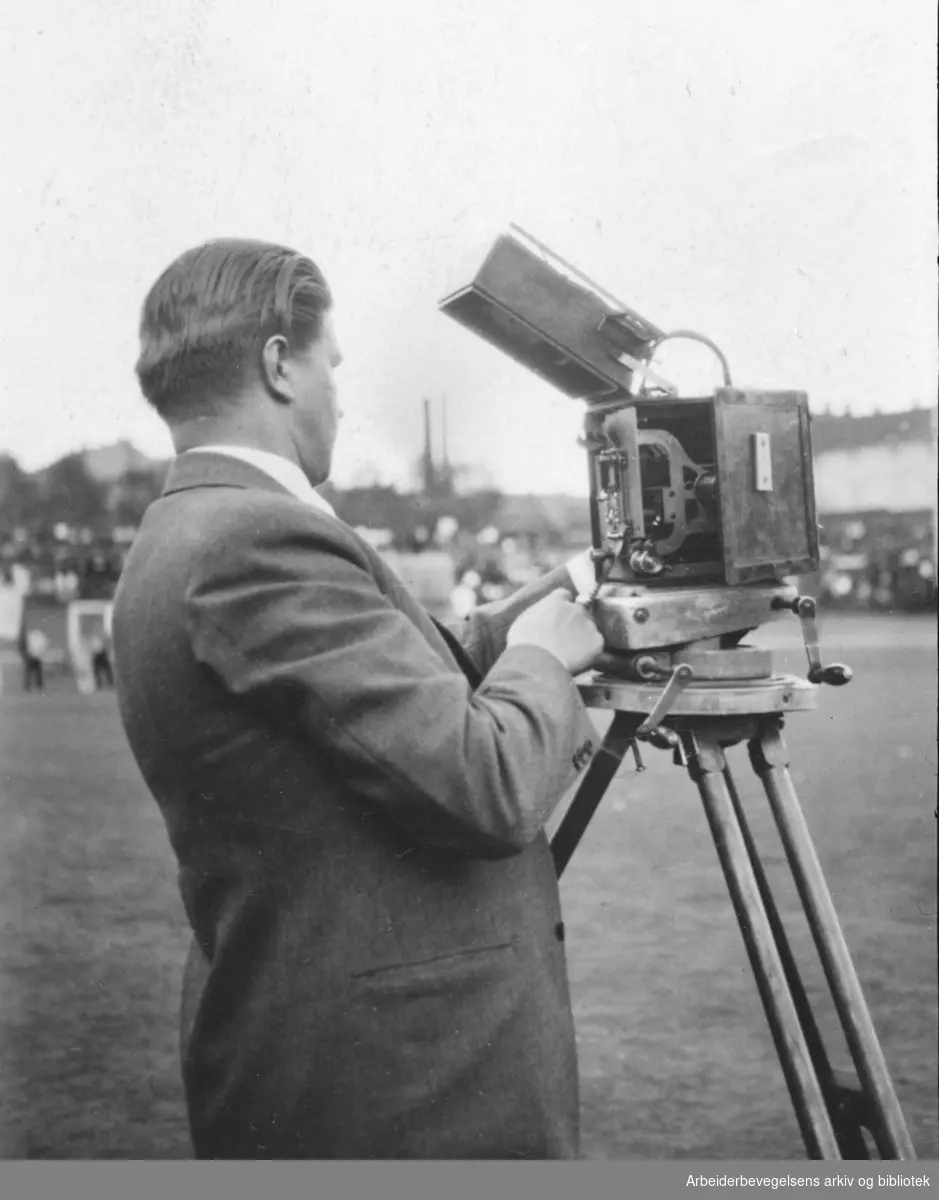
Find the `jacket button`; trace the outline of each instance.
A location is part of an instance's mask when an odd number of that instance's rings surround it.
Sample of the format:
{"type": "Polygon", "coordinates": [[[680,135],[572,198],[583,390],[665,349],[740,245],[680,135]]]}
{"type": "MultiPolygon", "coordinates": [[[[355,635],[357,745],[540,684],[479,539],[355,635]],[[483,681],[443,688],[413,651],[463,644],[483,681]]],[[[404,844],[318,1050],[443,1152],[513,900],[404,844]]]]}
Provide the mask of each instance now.
{"type": "Polygon", "coordinates": [[[559,942],[563,942],[565,937],[565,927],[563,921],[560,921],[556,923],[554,930],[556,938],[559,942]]]}

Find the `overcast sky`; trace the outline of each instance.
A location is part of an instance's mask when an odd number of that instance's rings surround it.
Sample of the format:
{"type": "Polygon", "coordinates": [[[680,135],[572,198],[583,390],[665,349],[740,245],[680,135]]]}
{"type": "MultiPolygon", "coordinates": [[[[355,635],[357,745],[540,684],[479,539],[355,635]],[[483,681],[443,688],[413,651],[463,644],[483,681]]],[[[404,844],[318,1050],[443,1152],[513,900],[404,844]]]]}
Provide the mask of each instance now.
{"type": "MultiPolygon", "coordinates": [[[[139,303],[154,278],[176,253],[211,236],[248,236],[288,242],[319,261],[336,295],[335,322],[346,359],[339,376],[345,415],[333,478],[341,484],[372,477],[405,482],[421,443],[421,397],[448,400],[451,453],[508,490],[583,491],[585,464],[576,443],[582,409],[436,311],[450,285],[465,282],[498,230],[514,220],[660,326],[698,328],[722,345],[738,383],[805,389],[816,409],[886,410],[934,402],[936,381],[935,12],[926,0],[576,0],[398,0],[320,3],[316,0],[49,0],[5,5],[0,24],[0,163],[0,319],[5,357],[0,389],[0,446],[32,469],[71,449],[129,438],[149,454],[169,454],[169,438],[138,394],[133,372],[139,303]]],[[[660,368],[690,392],[709,390],[719,377],[706,349],[677,344],[661,353],[660,368]]]]}

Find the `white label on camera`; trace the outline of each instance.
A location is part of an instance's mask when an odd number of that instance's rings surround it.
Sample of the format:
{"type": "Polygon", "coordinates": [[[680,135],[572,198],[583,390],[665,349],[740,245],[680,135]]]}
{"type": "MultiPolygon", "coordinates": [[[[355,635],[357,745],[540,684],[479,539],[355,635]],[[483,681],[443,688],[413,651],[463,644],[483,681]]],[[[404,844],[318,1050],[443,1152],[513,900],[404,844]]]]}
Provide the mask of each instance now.
{"type": "Polygon", "coordinates": [[[755,490],[763,492],[773,490],[770,436],[766,433],[754,433],[753,438],[753,447],[755,490]]]}

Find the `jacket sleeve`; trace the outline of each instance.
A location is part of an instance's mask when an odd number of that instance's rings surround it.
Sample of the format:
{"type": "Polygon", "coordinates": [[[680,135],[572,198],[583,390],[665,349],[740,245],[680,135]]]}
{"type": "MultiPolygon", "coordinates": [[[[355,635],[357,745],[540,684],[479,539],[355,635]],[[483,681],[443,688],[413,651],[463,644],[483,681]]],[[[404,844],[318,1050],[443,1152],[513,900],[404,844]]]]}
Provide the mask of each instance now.
{"type": "Polygon", "coordinates": [[[186,593],[187,622],[195,657],[217,674],[228,690],[256,708],[260,717],[326,749],[350,790],[397,822],[415,841],[481,858],[516,854],[533,841],[593,753],[596,735],[574,683],[561,664],[540,647],[513,647],[496,660],[475,693],[457,667],[441,658],[411,621],[383,593],[354,544],[323,523],[308,521],[292,529],[259,520],[249,532],[235,530],[216,540],[194,569],[186,593]]]}
{"type": "Polygon", "coordinates": [[[505,651],[507,634],[514,621],[531,605],[559,588],[566,588],[574,599],[578,593],[567,567],[561,566],[524,586],[504,599],[480,606],[463,621],[450,628],[481,673],[485,674],[505,651]]]}

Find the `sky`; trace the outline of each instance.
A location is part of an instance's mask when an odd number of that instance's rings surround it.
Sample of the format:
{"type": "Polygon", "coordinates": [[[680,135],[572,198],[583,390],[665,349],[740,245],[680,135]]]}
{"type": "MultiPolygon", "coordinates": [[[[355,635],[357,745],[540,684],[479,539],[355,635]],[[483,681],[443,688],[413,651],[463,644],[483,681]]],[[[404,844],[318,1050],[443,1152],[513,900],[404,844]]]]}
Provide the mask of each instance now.
{"type": "MultiPolygon", "coordinates": [[[[470,280],[498,232],[515,221],[662,328],[691,327],[715,339],[729,359],[736,384],[806,390],[814,408],[860,413],[936,403],[936,14],[924,0],[577,0],[399,0],[321,3],[317,0],[49,0],[43,5],[7,5],[0,21],[0,272],[0,320],[5,368],[0,377],[0,447],[32,470],[71,450],[126,438],[155,457],[172,453],[168,434],[140,396],[133,373],[140,305],[150,283],[178,252],[214,236],[256,237],[289,244],[315,258],[330,282],[344,361],[338,377],[344,415],[332,476],[340,486],[377,481],[408,485],[422,443],[422,399],[447,406],[450,458],[472,469],[467,479],[513,491],[584,491],[587,467],[577,441],[584,409],[437,311],[440,298],[470,280]]],[[[714,358],[694,343],[670,343],[656,363],[687,394],[705,394],[720,381],[714,358]]]]}

